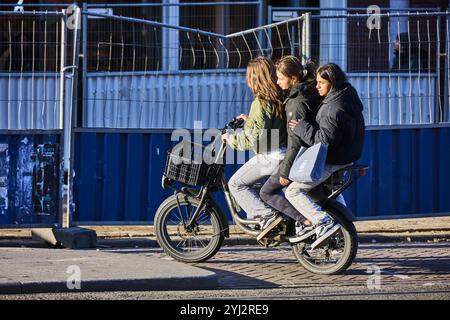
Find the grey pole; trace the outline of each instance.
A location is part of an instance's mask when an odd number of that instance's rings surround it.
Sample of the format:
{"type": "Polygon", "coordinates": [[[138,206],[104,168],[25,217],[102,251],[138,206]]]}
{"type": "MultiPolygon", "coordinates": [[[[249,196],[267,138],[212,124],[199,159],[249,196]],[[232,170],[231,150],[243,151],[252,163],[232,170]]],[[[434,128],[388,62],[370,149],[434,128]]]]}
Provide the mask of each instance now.
{"type": "Polygon", "coordinates": [[[310,59],[311,57],[311,14],[312,13],[308,12],[302,15],[304,20],[303,24],[302,35],[302,64],[306,64],[306,61],[310,59]]]}
{"type": "MultiPolygon", "coordinates": [[[[259,1],[258,10],[258,26],[260,26],[264,25],[265,17],[264,18],[265,6],[265,0],[261,0],[259,1]]],[[[262,29],[258,34],[258,40],[260,44],[261,44],[264,49],[265,46],[265,38],[263,34],[263,33],[262,29]]]]}
{"type": "Polygon", "coordinates": [[[72,211],[73,207],[72,203],[73,179],[73,150],[74,136],[73,131],[74,121],[74,111],[77,107],[77,88],[78,70],[79,48],[81,15],[81,11],[79,7],[74,5],[69,8],[73,11],[73,15],[68,16],[67,27],[69,30],[73,30],[73,48],[72,65],[64,67],[64,70],[71,69],[71,74],[69,77],[71,81],[70,100],[65,104],[64,113],[64,125],[63,130],[64,134],[64,174],[66,179],[64,187],[65,188],[64,205],[65,203],[64,213],[63,228],[69,228],[72,220],[72,211]]]}
{"type": "MultiPolygon", "coordinates": [[[[60,42],[61,46],[60,51],[61,49],[60,66],[60,107],[59,116],[60,114],[59,123],[59,128],[62,129],[64,128],[65,111],[65,72],[67,40],[67,33],[65,10],[63,10],[64,15],[61,19],[61,37],[60,42]]],[[[66,194],[64,179],[65,178],[64,167],[64,151],[64,138],[60,138],[60,142],[63,146],[60,150],[60,162],[61,164],[60,169],[59,189],[60,199],[58,208],[59,214],[59,227],[62,227],[66,218],[64,207],[64,203],[66,194]]],[[[64,137],[64,133],[62,136],[64,137]]]]}
{"type": "Polygon", "coordinates": [[[449,109],[449,70],[450,66],[449,63],[450,57],[449,59],[450,51],[450,35],[449,20],[449,16],[447,16],[445,20],[445,26],[446,24],[444,35],[445,33],[445,46],[444,53],[445,51],[444,72],[444,109],[443,122],[447,122],[450,120],[449,109]]]}
{"type": "MultiPolygon", "coordinates": [[[[87,104],[87,71],[88,55],[87,48],[88,38],[87,40],[88,34],[88,16],[83,14],[82,17],[82,30],[81,28],[82,36],[82,59],[83,63],[82,68],[82,107],[84,108],[87,104]]],[[[87,3],[83,2],[82,9],[83,7],[83,11],[87,11],[87,3]]],[[[81,123],[84,123],[83,118],[81,123]]],[[[78,124],[78,121],[75,122],[78,124]]]]}

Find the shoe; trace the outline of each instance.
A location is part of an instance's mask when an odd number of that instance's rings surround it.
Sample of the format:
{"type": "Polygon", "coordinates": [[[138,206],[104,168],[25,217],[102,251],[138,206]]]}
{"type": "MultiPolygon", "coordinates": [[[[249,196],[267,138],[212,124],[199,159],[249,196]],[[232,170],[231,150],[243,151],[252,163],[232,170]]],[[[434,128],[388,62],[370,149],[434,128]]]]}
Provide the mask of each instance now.
{"type": "Polygon", "coordinates": [[[274,215],[263,217],[261,218],[260,225],[262,231],[261,232],[257,237],[257,241],[259,241],[266,236],[269,232],[283,221],[283,218],[277,214],[272,214],[274,215]]]}
{"type": "Polygon", "coordinates": [[[311,246],[312,250],[316,249],[319,245],[323,244],[327,239],[335,234],[341,227],[341,225],[336,223],[332,221],[332,222],[327,224],[327,226],[319,226],[318,228],[323,227],[319,230],[319,234],[316,230],[317,239],[313,243],[311,246]]]}
{"type": "Polygon", "coordinates": [[[324,235],[327,231],[333,227],[335,223],[333,219],[328,216],[326,216],[323,218],[317,223],[315,225],[316,234],[317,238],[318,238],[324,235]]]}
{"type": "Polygon", "coordinates": [[[295,225],[296,232],[295,236],[291,237],[288,239],[290,243],[294,243],[302,241],[306,239],[315,234],[315,228],[312,224],[307,226],[297,221],[295,225]]]}
{"type": "Polygon", "coordinates": [[[260,221],[259,225],[261,229],[262,230],[266,229],[269,225],[279,217],[278,214],[271,214],[273,215],[263,216],[259,216],[260,221]]]}

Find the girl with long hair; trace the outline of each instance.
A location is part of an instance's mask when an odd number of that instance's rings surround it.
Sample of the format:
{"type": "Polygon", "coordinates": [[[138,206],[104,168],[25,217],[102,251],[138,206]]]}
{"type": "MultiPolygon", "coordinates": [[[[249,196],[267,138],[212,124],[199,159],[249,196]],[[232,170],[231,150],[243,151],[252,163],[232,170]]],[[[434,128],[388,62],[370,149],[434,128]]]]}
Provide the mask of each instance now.
{"type": "Polygon", "coordinates": [[[256,155],[243,165],[229,180],[229,187],[231,193],[239,205],[247,214],[247,218],[260,219],[260,228],[263,229],[270,225],[277,225],[281,220],[276,211],[261,200],[258,192],[254,187],[256,182],[275,173],[279,166],[279,162],[284,156],[286,146],[287,134],[286,124],[280,90],[277,85],[274,65],[268,58],[259,57],[249,62],[246,72],[246,82],[254,96],[248,116],[243,114],[238,117],[245,120],[244,129],[222,135],[222,139],[234,149],[242,150],[253,150],[256,155]]]}

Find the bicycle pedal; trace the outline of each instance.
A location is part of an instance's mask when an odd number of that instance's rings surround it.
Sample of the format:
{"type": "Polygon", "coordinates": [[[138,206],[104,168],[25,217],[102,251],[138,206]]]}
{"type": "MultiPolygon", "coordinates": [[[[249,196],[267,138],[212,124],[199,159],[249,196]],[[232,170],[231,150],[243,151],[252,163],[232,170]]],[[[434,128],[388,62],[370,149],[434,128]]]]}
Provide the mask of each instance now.
{"type": "Polygon", "coordinates": [[[266,248],[268,247],[268,243],[267,238],[262,239],[256,241],[261,245],[266,248]]]}

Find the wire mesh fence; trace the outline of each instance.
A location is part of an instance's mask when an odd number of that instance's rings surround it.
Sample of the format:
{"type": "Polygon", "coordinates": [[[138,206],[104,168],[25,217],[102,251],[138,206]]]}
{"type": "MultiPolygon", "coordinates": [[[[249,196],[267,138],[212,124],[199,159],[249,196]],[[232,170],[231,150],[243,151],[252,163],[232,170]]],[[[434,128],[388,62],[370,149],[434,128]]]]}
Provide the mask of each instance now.
{"type": "Polygon", "coordinates": [[[61,90],[62,76],[61,69],[66,66],[65,52],[72,49],[71,40],[66,31],[66,16],[60,11],[30,11],[26,13],[1,11],[0,16],[0,113],[0,129],[56,129],[61,128],[61,90]],[[66,45],[62,44],[63,32],[65,37],[66,45]]]}
{"type": "Polygon", "coordinates": [[[412,14],[386,14],[378,18],[378,27],[371,29],[366,26],[370,16],[364,15],[326,16],[312,16],[312,58],[320,63],[335,62],[344,67],[359,93],[365,106],[365,116],[368,125],[416,124],[448,121],[448,105],[443,88],[448,80],[448,67],[440,53],[446,53],[447,41],[443,41],[447,33],[441,23],[447,23],[447,16],[416,13],[412,14]]]}
{"type": "MultiPolygon", "coordinates": [[[[220,3],[213,6],[204,1],[195,3],[180,2],[176,6],[157,3],[126,5],[114,2],[108,4],[91,2],[83,7],[83,35],[82,68],[80,74],[81,126],[88,127],[133,128],[193,128],[195,121],[202,121],[205,127],[219,127],[231,117],[247,110],[253,98],[245,82],[245,68],[249,60],[258,56],[265,56],[276,60],[289,53],[321,63],[335,62],[347,71],[350,82],[356,87],[364,104],[367,125],[425,124],[448,121],[449,109],[449,31],[448,13],[388,13],[375,16],[379,20],[371,28],[368,22],[373,16],[356,12],[342,14],[335,10],[319,15],[301,15],[301,10],[291,19],[256,27],[261,19],[257,13],[258,1],[220,3]]],[[[4,110],[0,122],[0,128],[53,128],[60,117],[58,105],[61,82],[61,18],[56,15],[9,15],[3,12],[0,24],[0,79],[3,89],[0,94],[4,110]]],[[[69,38],[66,44],[67,53],[73,51],[69,38]]]]}
{"type": "MultiPolygon", "coordinates": [[[[92,127],[152,128],[174,128],[178,127],[193,128],[195,121],[202,121],[205,127],[220,127],[239,112],[245,112],[252,100],[251,94],[245,83],[245,68],[249,60],[258,56],[266,56],[276,59],[288,53],[301,54],[301,35],[302,17],[286,22],[245,30],[227,35],[184,27],[169,25],[155,21],[101,14],[85,13],[85,19],[92,16],[102,19],[102,24],[108,27],[109,32],[99,32],[106,41],[93,41],[89,39],[85,45],[88,65],[86,74],[83,121],[83,126],[92,127]],[[147,34],[148,38],[142,38],[137,34],[147,34]],[[175,37],[166,39],[173,32],[175,37]],[[132,36],[126,36],[130,31],[132,36]]],[[[90,25],[89,19],[85,24],[90,25]]]]}

